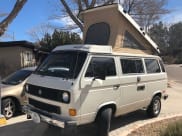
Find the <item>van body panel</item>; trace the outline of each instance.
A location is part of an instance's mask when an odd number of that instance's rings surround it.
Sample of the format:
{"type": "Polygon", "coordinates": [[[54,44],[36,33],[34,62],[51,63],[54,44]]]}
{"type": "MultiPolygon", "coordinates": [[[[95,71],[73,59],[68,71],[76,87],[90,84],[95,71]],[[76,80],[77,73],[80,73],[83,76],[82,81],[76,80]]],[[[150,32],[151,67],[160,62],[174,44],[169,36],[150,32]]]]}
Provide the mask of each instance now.
{"type": "MultiPolygon", "coordinates": [[[[115,86],[120,85],[119,76],[115,75],[117,76],[106,77],[106,79],[105,80],[97,79],[93,80],[95,79],[92,77],[85,77],[85,74],[86,72],[92,57],[110,57],[114,59],[114,61],[116,61],[114,56],[92,55],[90,55],[87,63],[85,67],[86,67],[84,71],[83,72],[81,79],[81,92],[80,97],[81,101],[80,105],[81,109],[81,115],[82,115],[81,119],[81,123],[85,124],[86,123],[93,122],[95,119],[97,113],[100,108],[105,105],[112,102],[112,103],[116,103],[116,105],[119,105],[120,93],[120,86],[119,86],[115,88],[115,86]],[[89,104],[92,103],[94,104],[89,104]]],[[[118,73],[117,71],[115,72],[118,73]]]]}
{"type": "Polygon", "coordinates": [[[29,83],[30,84],[40,86],[50,88],[63,90],[67,90],[67,91],[71,90],[73,82],[74,82],[74,80],[70,80],[57,77],[44,76],[35,74],[33,74],[30,76],[29,83]],[[61,83],[61,88],[60,86],[61,83]]]}

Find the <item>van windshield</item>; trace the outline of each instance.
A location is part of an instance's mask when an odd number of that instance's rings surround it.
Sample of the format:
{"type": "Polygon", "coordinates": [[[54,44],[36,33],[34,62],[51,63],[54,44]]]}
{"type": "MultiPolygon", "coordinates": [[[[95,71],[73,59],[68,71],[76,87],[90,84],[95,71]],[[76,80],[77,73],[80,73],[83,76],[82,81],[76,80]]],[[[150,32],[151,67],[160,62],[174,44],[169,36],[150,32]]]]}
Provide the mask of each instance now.
{"type": "Polygon", "coordinates": [[[84,63],[87,56],[87,52],[75,51],[58,51],[60,52],[55,52],[49,55],[45,60],[39,67],[35,72],[35,74],[43,75],[47,76],[58,77],[69,79],[73,79],[77,78],[78,75],[84,63]]]}

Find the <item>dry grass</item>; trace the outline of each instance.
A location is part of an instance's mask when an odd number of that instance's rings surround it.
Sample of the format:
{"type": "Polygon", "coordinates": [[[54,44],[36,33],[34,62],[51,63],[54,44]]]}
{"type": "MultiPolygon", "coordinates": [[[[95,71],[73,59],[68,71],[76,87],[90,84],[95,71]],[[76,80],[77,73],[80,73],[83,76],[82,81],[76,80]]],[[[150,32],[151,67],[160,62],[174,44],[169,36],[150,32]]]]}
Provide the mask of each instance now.
{"type": "MultiPolygon", "coordinates": [[[[180,120],[181,121],[182,121],[182,117],[174,117],[176,118],[168,119],[167,119],[153,123],[149,124],[146,125],[141,127],[134,131],[129,134],[128,136],[178,136],[178,135],[163,135],[166,129],[168,129],[168,125],[169,126],[174,123],[175,123],[180,120]]],[[[182,136],[180,134],[179,136],[182,136]]]]}

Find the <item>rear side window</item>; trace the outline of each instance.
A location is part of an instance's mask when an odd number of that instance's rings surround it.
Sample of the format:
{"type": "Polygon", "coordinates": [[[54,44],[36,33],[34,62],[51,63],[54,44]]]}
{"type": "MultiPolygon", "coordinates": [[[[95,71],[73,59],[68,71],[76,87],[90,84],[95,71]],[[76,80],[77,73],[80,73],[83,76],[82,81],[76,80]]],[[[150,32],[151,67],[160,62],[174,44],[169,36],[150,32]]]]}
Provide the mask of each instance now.
{"type": "Polygon", "coordinates": [[[143,64],[141,59],[137,59],[133,58],[129,59],[128,58],[126,59],[120,59],[121,63],[121,67],[122,67],[123,74],[133,74],[144,73],[144,71],[143,64]]]}
{"type": "Polygon", "coordinates": [[[160,69],[158,62],[156,59],[145,59],[145,62],[147,73],[160,73],[161,72],[160,69]]]}
{"type": "Polygon", "coordinates": [[[116,71],[114,59],[113,58],[105,57],[93,57],[91,60],[86,73],[85,77],[96,77],[100,75],[100,74],[104,72],[105,75],[108,76],[114,76],[116,75],[116,71]]]}

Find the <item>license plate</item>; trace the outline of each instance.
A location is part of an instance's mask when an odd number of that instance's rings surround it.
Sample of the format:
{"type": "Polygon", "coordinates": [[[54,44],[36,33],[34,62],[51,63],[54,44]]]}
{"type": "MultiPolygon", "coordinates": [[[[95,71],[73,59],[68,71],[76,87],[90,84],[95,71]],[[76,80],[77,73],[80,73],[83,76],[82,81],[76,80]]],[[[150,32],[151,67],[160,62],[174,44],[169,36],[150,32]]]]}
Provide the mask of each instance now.
{"type": "Polygon", "coordinates": [[[31,113],[32,120],[36,123],[40,123],[40,116],[36,113],[32,112],[34,113],[31,113]]]}

